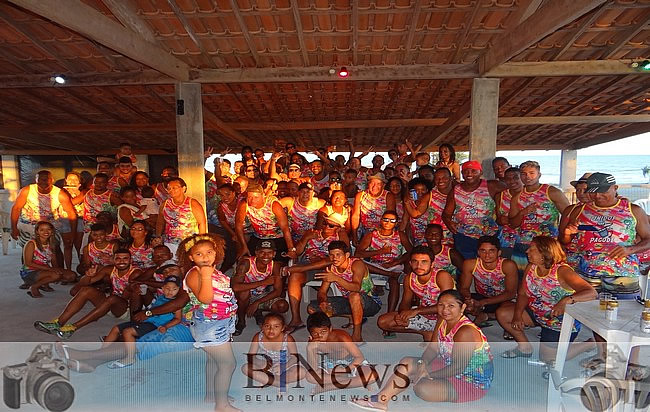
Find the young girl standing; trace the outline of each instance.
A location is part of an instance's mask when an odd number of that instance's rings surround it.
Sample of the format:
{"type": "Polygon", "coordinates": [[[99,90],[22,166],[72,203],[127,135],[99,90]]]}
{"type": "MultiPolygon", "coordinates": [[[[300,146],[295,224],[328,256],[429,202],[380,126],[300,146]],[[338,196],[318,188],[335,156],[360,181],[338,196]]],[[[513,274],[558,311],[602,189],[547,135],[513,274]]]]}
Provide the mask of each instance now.
{"type": "Polygon", "coordinates": [[[38,291],[40,287],[45,287],[48,283],[62,280],[70,282],[75,280],[76,276],[74,272],[56,266],[55,241],[54,236],[55,230],[52,224],[48,222],[42,221],[36,224],[34,238],[26,243],[23,249],[23,265],[20,272],[20,275],[25,284],[29,286],[30,290],[26,293],[34,298],[40,298],[44,296],[38,291]]]}
{"type": "Polygon", "coordinates": [[[179,244],[177,254],[179,263],[187,272],[184,282],[184,287],[189,296],[192,307],[190,329],[195,341],[194,347],[203,349],[207,353],[206,372],[206,399],[210,398],[209,393],[214,389],[215,411],[240,411],[231,405],[228,399],[228,392],[236,363],[230,342],[231,336],[235,329],[237,305],[234,294],[230,286],[230,279],[214,267],[223,261],[225,244],[224,240],[219,236],[210,234],[202,234],[189,236],[179,244]]]}

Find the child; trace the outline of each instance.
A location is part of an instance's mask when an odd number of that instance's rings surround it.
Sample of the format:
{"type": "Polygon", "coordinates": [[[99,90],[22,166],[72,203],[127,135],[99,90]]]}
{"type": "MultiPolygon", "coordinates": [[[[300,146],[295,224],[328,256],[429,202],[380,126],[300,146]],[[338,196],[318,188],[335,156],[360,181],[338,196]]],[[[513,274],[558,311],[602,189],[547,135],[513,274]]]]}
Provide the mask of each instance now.
{"type": "Polygon", "coordinates": [[[192,319],[190,330],[195,341],[194,346],[202,349],[207,353],[206,374],[206,401],[211,399],[211,390],[214,388],[215,410],[230,412],[240,411],[229,403],[228,392],[236,363],[230,342],[235,328],[237,305],[234,294],[230,286],[230,279],[214,267],[221,264],[224,258],[225,241],[219,236],[212,234],[201,234],[188,237],[179,244],[177,253],[179,265],[188,270],[184,282],[184,288],[189,295],[192,308],[192,319]]]}
{"type": "Polygon", "coordinates": [[[105,227],[106,231],[106,237],[108,241],[121,241],[122,239],[121,235],[120,235],[118,226],[115,222],[113,215],[107,211],[103,211],[98,213],[96,217],[97,223],[101,224],[105,227]]]}
{"type": "Polygon", "coordinates": [[[348,371],[348,376],[349,384],[346,388],[360,387],[374,382],[376,377],[370,368],[364,356],[349,334],[341,329],[333,329],[330,319],[324,312],[316,312],[308,316],[306,325],[310,336],[307,346],[307,360],[310,365],[319,365],[324,371],[324,385],[320,385],[311,374],[307,374],[307,380],[311,383],[317,384],[312,391],[312,394],[340,389],[335,384],[333,371],[335,367],[338,375],[337,383],[342,380],[340,375],[342,371],[348,371]],[[363,382],[358,373],[358,369],[362,369],[363,376],[367,377],[367,382],[363,382]]]}
{"type": "Polygon", "coordinates": [[[56,246],[54,226],[51,223],[44,221],[36,223],[34,237],[26,243],[23,249],[23,265],[20,271],[20,275],[25,285],[29,287],[27,294],[33,298],[40,298],[44,296],[38,291],[41,287],[47,291],[54,291],[48,284],[62,280],[68,282],[76,281],[76,276],[74,272],[61,268],[57,266],[56,255],[55,250],[56,246]]]}
{"type": "Polygon", "coordinates": [[[81,275],[85,275],[87,270],[94,266],[107,266],[113,264],[113,255],[117,245],[116,243],[108,240],[106,234],[106,229],[104,225],[98,223],[91,225],[90,242],[83,248],[82,253],[81,261],[77,268],[77,272],[81,275]]]}
{"type": "Polygon", "coordinates": [[[277,387],[281,384],[282,362],[284,362],[285,384],[300,380],[304,374],[296,358],[297,348],[294,338],[285,331],[285,321],[282,315],[271,312],[266,315],[261,326],[261,331],[253,336],[248,355],[259,355],[254,357],[251,363],[244,364],[241,369],[242,373],[259,383],[272,385],[277,387]],[[273,379],[263,369],[270,359],[271,367],[268,372],[273,373],[273,379]]]}
{"type": "Polygon", "coordinates": [[[120,143],[120,147],[118,152],[116,153],[115,158],[115,162],[119,162],[122,157],[129,157],[131,162],[134,166],[137,162],[137,158],[132,152],[132,148],[129,142],[122,142],[124,143],[120,143]]]}
{"type": "Polygon", "coordinates": [[[144,322],[126,322],[114,326],[104,340],[103,348],[108,346],[117,341],[120,335],[125,343],[126,354],[125,358],[111,362],[107,367],[111,369],[123,368],[133,365],[136,359],[136,339],[141,337],[157,329],[161,334],[165,334],[168,329],[176,325],[181,323],[181,309],[174,312],[158,315],[152,315],[150,309],[160,306],[174,299],[178,293],[181,282],[179,277],[175,276],[168,276],[163,282],[163,296],[157,297],[150,307],[145,313],[148,319],[144,322]]]}

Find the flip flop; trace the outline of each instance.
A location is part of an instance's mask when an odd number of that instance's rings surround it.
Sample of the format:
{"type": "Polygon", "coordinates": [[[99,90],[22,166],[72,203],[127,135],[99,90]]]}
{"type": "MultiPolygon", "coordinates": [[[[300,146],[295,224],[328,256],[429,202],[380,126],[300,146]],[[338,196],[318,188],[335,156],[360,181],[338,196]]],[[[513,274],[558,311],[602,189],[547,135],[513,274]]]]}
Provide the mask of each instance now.
{"type": "Polygon", "coordinates": [[[349,400],[348,403],[349,405],[354,406],[361,409],[369,411],[382,412],[384,412],[388,409],[383,409],[375,405],[377,405],[377,404],[369,400],[359,399],[355,400],[349,400]]]}
{"type": "MultiPolygon", "coordinates": [[[[353,327],[354,326],[352,322],[349,322],[340,327],[343,329],[348,329],[353,327]]],[[[362,317],[362,321],[361,325],[365,324],[367,322],[368,318],[364,317],[363,319],[362,317]]]]}
{"type": "Polygon", "coordinates": [[[490,327],[494,324],[486,320],[480,323],[476,324],[476,326],[480,328],[485,328],[490,327]]]}
{"type": "Polygon", "coordinates": [[[368,344],[366,343],[368,342],[363,341],[361,342],[353,342],[355,343],[357,347],[362,347],[368,344]]]}
{"type": "Polygon", "coordinates": [[[383,331],[382,334],[383,338],[386,339],[395,339],[397,336],[395,332],[385,331],[383,331]]]}
{"type": "Polygon", "coordinates": [[[525,358],[529,358],[532,356],[532,352],[530,353],[526,353],[522,352],[517,348],[509,350],[508,350],[502,353],[501,356],[502,357],[506,359],[512,359],[520,357],[525,358]]]}
{"type": "Polygon", "coordinates": [[[38,289],[47,292],[54,292],[55,290],[55,289],[49,286],[42,286],[38,289]]]}
{"type": "Polygon", "coordinates": [[[22,284],[21,284],[18,288],[22,290],[25,290],[30,288],[30,286],[28,284],[24,283],[22,284]]]}
{"type": "Polygon", "coordinates": [[[128,367],[132,366],[135,362],[127,364],[125,364],[118,360],[117,360],[108,364],[107,367],[110,369],[119,369],[128,367]]]}
{"type": "Polygon", "coordinates": [[[286,333],[291,334],[292,334],[299,330],[306,328],[306,326],[305,324],[301,324],[299,325],[291,326],[287,326],[287,328],[285,330],[286,333]]]}
{"type": "Polygon", "coordinates": [[[506,331],[504,331],[503,336],[502,336],[504,340],[506,340],[510,341],[514,340],[514,338],[511,334],[506,331]]]}
{"type": "Polygon", "coordinates": [[[27,291],[26,294],[33,298],[42,298],[45,297],[41,294],[37,295],[34,295],[31,291],[27,291]]]}

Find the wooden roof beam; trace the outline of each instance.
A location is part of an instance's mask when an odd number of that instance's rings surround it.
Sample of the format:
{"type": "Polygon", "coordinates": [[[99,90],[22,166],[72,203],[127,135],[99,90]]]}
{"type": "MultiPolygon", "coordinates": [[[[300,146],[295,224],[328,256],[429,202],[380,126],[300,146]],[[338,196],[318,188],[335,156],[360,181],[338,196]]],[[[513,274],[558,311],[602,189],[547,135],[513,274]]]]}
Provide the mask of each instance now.
{"type": "Polygon", "coordinates": [[[592,146],[617,140],[641,134],[650,132],[650,123],[638,123],[640,124],[635,124],[624,127],[616,131],[583,141],[572,145],[571,149],[577,150],[592,146]]]}
{"type": "Polygon", "coordinates": [[[614,56],[620,48],[624,47],[632,38],[647,27],[650,20],[650,10],[638,16],[638,21],[629,28],[616,36],[615,37],[615,42],[607,47],[602,54],[602,59],[608,59],[614,56]]]}
{"type": "Polygon", "coordinates": [[[303,29],[297,0],[291,0],[291,8],[293,15],[294,22],[296,27],[296,32],[298,36],[299,43],[304,66],[306,67],[310,65],[309,59],[305,42],[304,37],[303,29]]]}
{"type": "MultiPolygon", "coordinates": [[[[420,14],[421,8],[421,0],[415,0],[414,9],[411,16],[411,21],[405,45],[405,52],[404,56],[402,60],[402,64],[409,64],[409,61],[413,45],[413,42],[420,14]]],[[[452,61],[453,64],[456,61],[452,61]]],[[[356,0],[354,3],[357,4],[356,0]]]]}
{"type": "Polygon", "coordinates": [[[563,47],[554,53],[552,60],[559,58],[563,54],[570,48],[574,45],[575,41],[589,28],[592,26],[601,15],[603,11],[607,10],[606,4],[603,4],[591,12],[590,15],[586,16],[583,22],[574,31],[570,39],[567,40],[563,47]]]}
{"type": "Polygon", "coordinates": [[[187,64],[173,56],[159,46],[151,43],[129,29],[79,0],[7,0],[10,2],[82,35],[124,55],[144,65],[148,66],[177,80],[190,81],[190,68],[187,64]]]}
{"type": "Polygon", "coordinates": [[[477,14],[481,7],[481,0],[476,0],[470,17],[466,26],[460,36],[458,41],[456,45],[456,51],[450,63],[460,63],[461,59],[460,58],[469,33],[472,27],[475,18],[477,14]]]}
{"type": "Polygon", "coordinates": [[[479,73],[484,74],[504,63],[553,32],[566,25],[608,0],[555,0],[546,3],[522,22],[516,26],[509,29],[494,40],[488,51],[479,58],[479,73]]]}
{"type": "Polygon", "coordinates": [[[125,27],[138,34],[145,40],[154,44],[159,44],[158,40],[156,39],[155,32],[149,24],[138,15],[138,11],[133,2],[133,0],[101,0],[111,12],[125,27]]]}
{"type": "Polygon", "coordinates": [[[206,63],[208,67],[214,68],[215,65],[206,49],[187,19],[184,14],[182,10],[177,5],[175,0],[167,0],[168,4],[190,38],[197,47],[201,53],[202,60],[206,63]]]}
{"type": "Polygon", "coordinates": [[[240,26],[242,34],[249,48],[249,50],[255,62],[258,67],[260,66],[260,57],[258,53],[254,42],[249,32],[245,21],[242,16],[238,5],[236,0],[230,0],[231,9],[237,21],[240,26]]]}
{"type": "Polygon", "coordinates": [[[351,19],[352,31],[352,41],[353,63],[354,67],[359,64],[358,59],[358,50],[359,32],[358,28],[359,24],[359,10],[357,1],[352,1],[352,15],[351,19]]]}

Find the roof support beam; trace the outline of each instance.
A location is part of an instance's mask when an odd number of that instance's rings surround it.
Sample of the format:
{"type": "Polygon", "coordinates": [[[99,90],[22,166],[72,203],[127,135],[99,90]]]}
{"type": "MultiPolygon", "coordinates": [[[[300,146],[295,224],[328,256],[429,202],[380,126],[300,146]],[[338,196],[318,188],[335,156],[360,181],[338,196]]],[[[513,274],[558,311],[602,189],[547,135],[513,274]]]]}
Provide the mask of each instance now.
{"type": "MultiPolygon", "coordinates": [[[[401,63],[406,64],[410,64],[410,57],[413,45],[413,41],[415,34],[420,14],[421,6],[421,0],[415,0],[414,10],[411,16],[411,20],[405,46],[405,53],[401,63]]],[[[358,10],[358,6],[356,6],[358,10]]],[[[454,61],[451,62],[454,63],[454,61]]]]}
{"type": "Polygon", "coordinates": [[[190,77],[190,67],[185,63],[170,54],[165,50],[158,46],[149,42],[130,30],[88,5],[79,0],[7,0],[10,2],[58,24],[79,33],[84,36],[120,53],[144,65],[148,66],[177,80],[188,81],[190,77]]]}
{"type": "Polygon", "coordinates": [[[111,12],[123,25],[141,36],[145,40],[154,44],[158,44],[154,30],[137,14],[137,10],[132,0],[101,0],[111,12]]]}
{"type": "Polygon", "coordinates": [[[595,145],[617,140],[645,133],[650,132],[650,123],[640,123],[627,126],[611,133],[605,134],[571,146],[574,149],[581,149],[595,145]]]}
{"type": "Polygon", "coordinates": [[[189,22],[183,13],[183,12],[177,5],[175,0],[167,0],[168,5],[172,10],[188,35],[197,47],[201,53],[202,60],[204,60],[208,67],[215,67],[215,66],[209,54],[191,26],[189,22]]]}
{"type": "Polygon", "coordinates": [[[639,17],[635,24],[631,25],[631,27],[625,31],[615,36],[615,42],[611,45],[606,48],[602,55],[602,59],[608,59],[612,57],[617,53],[619,49],[626,45],[629,41],[641,31],[645,29],[648,25],[650,18],[650,10],[639,17]]]}
{"type": "Polygon", "coordinates": [[[518,25],[509,29],[495,40],[489,50],[479,58],[479,73],[484,74],[506,62],[524,50],[555,31],[597,7],[608,0],[554,0],[543,5],[534,13],[518,25]]]}
{"type": "Polygon", "coordinates": [[[256,66],[260,66],[260,58],[257,52],[257,49],[253,40],[249,32],[245,21],[242,16],[238,5],[236,0],[230,0],[231,9],[241,29],[241,32],[249,48],[249,50],[256,64],[256,66]]]}
{"type": "Polygon", "coordinates": [[[304,66],[306,67],[310,65],[306,46],[304,38],[302,23],[299,10],[299,6],[297,0],[291,0],[291,9],[293,14],[294,22],[296,28],[296,32],[298,36],[299,43],[304,66]]]}

